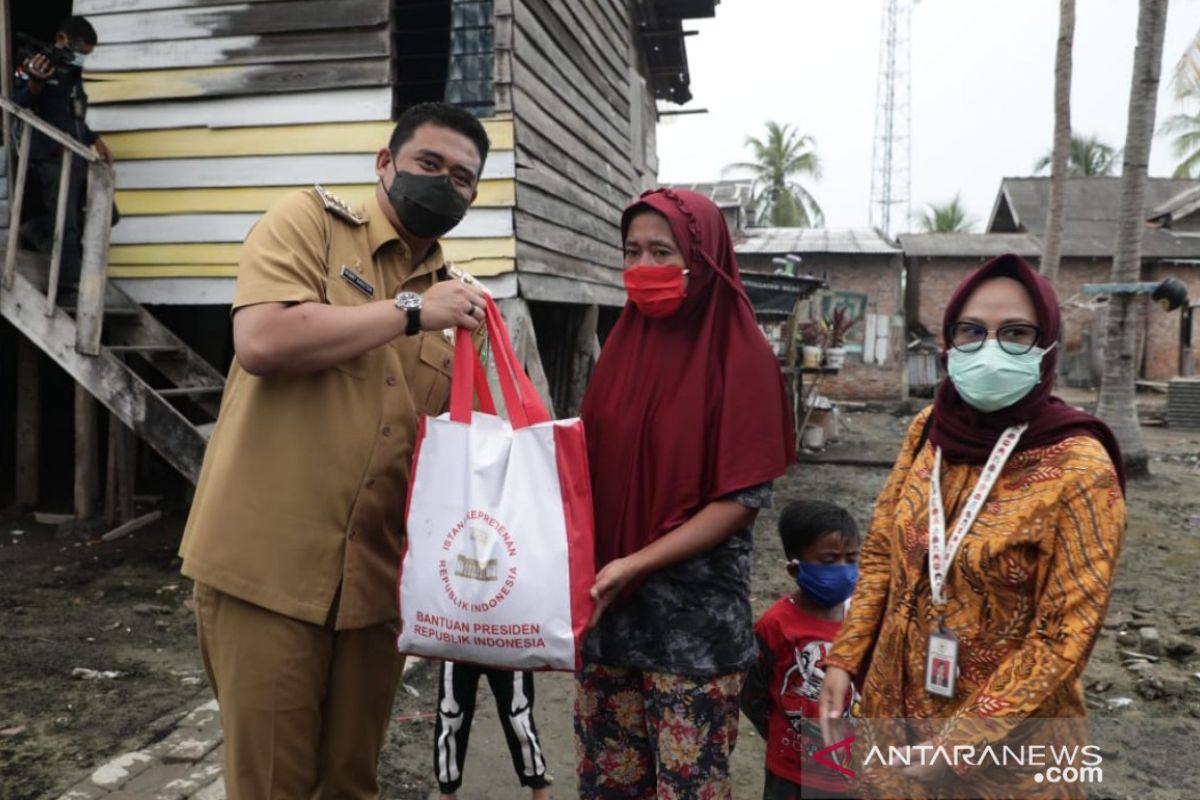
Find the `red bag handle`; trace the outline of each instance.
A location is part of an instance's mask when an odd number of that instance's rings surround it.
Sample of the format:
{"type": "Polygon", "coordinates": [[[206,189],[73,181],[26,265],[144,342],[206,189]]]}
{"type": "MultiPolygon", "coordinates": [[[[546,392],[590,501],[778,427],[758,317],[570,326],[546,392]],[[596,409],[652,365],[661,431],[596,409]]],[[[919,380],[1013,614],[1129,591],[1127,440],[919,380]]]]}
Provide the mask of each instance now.
{"type": "MultiPolygon", "coordinates": [[[[499,310],[492,298],[487,296],[485,308],[485,323],[488,329],[491,350],[495,356],[499,381],[512,426],[516,429],[551,420],[550,416],[526,373],[520,366],[511,342],[510,335],[499,310]]],[[[470,423],[472,410],[471,405],[475,392],[479,392],[481,412],[495,414],[494,401],[490,394],[482,364],[469,333],[464,327],[456,331],[456,349],[452,377],[451,420],[470,423]]]]}
{"type": "Polygon", "coordinates": [[[473,397],[478,392],[481,412],[496,415],[495,404],[488,385],[485,372],[472,338],[471,332],[464,328],[458,328],[456,332],[455,353],[453,365],[450,410],[452,420],[470,423],[473,397]]]}

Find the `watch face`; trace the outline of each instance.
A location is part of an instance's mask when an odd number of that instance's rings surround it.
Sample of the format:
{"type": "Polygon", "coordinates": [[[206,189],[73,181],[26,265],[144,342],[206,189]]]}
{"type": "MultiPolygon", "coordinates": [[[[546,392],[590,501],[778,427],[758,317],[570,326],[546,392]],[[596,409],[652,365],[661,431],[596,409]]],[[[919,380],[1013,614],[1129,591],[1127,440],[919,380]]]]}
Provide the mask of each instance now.
{"type": "Polygon", "coordinates": [[[420,295],[413,292],[403,292],[396,296],[396,305],[401,308],[406,309],[421,309],[422,303],[420,295]]]}

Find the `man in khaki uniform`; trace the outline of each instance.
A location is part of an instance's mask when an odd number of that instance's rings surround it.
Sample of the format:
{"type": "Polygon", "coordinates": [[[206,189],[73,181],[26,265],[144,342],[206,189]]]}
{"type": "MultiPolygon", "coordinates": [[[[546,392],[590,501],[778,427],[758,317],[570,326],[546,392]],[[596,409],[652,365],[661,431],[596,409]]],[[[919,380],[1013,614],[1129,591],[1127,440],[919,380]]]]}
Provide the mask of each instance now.
{"type": "Polygon", "coordinates": [[[450,278],[436,239],[458,223],[473,200],[489,142],[476,118],[443,104],[415,106],[400,118],[388,145],[377,154],[375,196],[355,209],[318,188],[288,194],[255,225],[242,248],[233,317],[235,357],[182,542],[183,573],[194,580],[198,633],[204,664],[220,706],[225,742],[225,784],[229,800],[378,798],[377,762],[404,660],[395,653],[395,578],[400,556],[410,464],[419,415],[443,413],[448,403],[453,345],[442,331],[460,326],[477,331],[483,316],[484,294],[475,282],[450,278]]]}

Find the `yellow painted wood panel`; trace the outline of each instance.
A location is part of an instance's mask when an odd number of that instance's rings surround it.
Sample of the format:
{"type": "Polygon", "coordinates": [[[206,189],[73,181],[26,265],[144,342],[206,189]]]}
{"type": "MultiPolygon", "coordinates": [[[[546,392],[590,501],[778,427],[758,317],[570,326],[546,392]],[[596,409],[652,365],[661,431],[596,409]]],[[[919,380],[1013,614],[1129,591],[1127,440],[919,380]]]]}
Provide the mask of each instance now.
{"type": "MultiPolygon", "coordinates": [[[[182,264],[203,265],[233,265],[238,262],[241,244],[192,244],[114,245],[109,249],[109,264],[117,266],[178,265],[182,264]]],[[[516,238],[496,238],[445,240],[442,244],[446,258],[456,262],[465,262],[484,259],[516,259],[516,238]]]]}
{"type": "MultiPolygon", "coordinates": [[[[328,123],[236,128],[188,128],[104,133],[104,140],[119,160],[251,155],[349,153],[373,154],[387,143],[395,123],[383,122],[328,123]]],[[[481,120],[491,142],[491,150],[498,151],[513,149],[513,123],[511,118],[497,117],[481,120]]]]}
{"type": "MultiPolygon", "coordinates": [[[[211,213],[263,212],[282,194],[300,187],[277,186],[273,187],[257,187],[145,190],[124,190],[116,192],[116,202],[122,214],[126,216],[190,213],[211,213]]],[[[512,178],[481,181],[475,207],[515,207],[515,182],[512,178]]],[[[365,202],[374,190],[376,184],[327,185],[326,188],[354,204],[365,202]]]]}
{"type": "MultiPolygon", "coordinates": [[[[167,264],[121,265],[111,264],[107,272],[110,278],[196,278],[237,277],[237,264],[167,264]]],[[[515,260],[510,258],[484,258],[463,261],[455,259],[455,263],[477,277],[490,277],[509,273],[515,270],[515,260]]]]}

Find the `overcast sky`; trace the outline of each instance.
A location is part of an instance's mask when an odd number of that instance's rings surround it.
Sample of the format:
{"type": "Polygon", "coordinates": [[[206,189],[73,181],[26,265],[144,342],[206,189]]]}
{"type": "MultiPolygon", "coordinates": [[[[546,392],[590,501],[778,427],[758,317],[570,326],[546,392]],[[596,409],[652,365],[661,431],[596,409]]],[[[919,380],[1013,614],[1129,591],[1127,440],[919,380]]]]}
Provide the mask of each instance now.
{"type": "MultiPolygon", "coordinates": [[[[824,171],[822,179],[808,185],[825,212],[829,227],[861,226],[868,222],[881,14],[885,0],[721,0],[715,19],[686,22],[698,34],[687,39],[694,99],[687,108],[708,108],[709,114],[662,117],[658,132],[661,182],[714,180],[725,165],[749,157],[742,144],[748,134],[760,135],[767,120],[792,124],[815,138],[824,171]]],[[[1001,177],[1033,174],[1033,163],[1050,150],[1053,125],[1053,67],[1059,4],[1053,0],[919,0],[912,14],[912,199],[914,214],[930,202],[945,202],[958,192],[981,230],[991,210],[1001,177]]],[[[1116,147],[1123,147],[1137,16],[1137,0],[1077,0],[1071,123],[1075,133],[1094,134],[1116,147]]],[[[1200,26],[1200,0],[1171,0],[1164,50],[1163,84],[1158,107],[1158,120],[1183,110],[1167,85],[1171,69],[1200,26]]],[[[1167,139],[1156,139],[1151,160],[1151,175],[1169,175],[1175,165],[1167,139]]]]}

